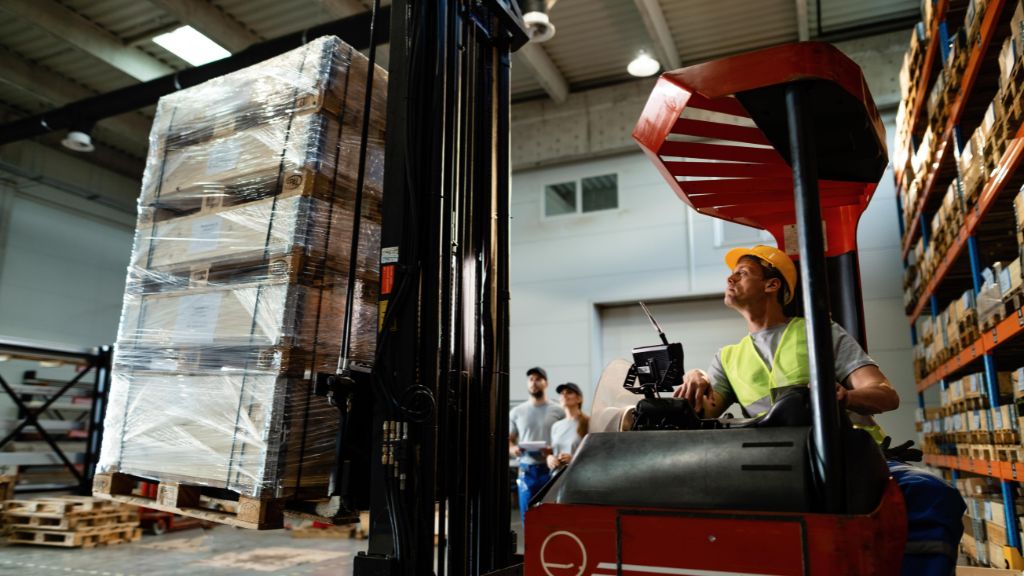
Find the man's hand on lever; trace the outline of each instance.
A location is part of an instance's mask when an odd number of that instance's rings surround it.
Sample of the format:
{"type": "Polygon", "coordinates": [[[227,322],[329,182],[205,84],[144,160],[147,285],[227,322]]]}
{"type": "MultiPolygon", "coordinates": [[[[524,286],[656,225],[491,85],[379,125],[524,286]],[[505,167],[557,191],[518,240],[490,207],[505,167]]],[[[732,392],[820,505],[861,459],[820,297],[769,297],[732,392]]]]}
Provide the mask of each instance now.
{"type": "Polygon", "coordinates": [[[707,418],[718,418],[725,408],[723,400],[719,394],[713,390],[708,374],[704,370],[695,369],[686,373],[683,378],[683,382],[673,393],[673,397],[687,399],[697,412],[707,418]]]}
{"type": "Polygon", "coordinates": [[[707,397],[711,389],[711,384],[707,374],[703,370],[697,369],[688,371],[684,376],[682,384],[674,391],[673,396],[677,398],[682,398],[688,400],[697,410],[701,407],[698,403],[698,399],[707,397]]]}

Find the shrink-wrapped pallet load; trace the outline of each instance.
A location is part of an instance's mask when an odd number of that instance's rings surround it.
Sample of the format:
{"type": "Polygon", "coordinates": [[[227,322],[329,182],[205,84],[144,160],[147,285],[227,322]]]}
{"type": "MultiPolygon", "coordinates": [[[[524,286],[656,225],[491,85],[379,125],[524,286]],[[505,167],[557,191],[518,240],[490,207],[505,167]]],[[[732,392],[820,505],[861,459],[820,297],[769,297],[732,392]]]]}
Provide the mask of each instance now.
{"type": "Polygon", "coordinates": [[[339,363],[344,321],[351,316],[350,363],[369,365],[373,362],[377,325],[378,265],[386,72],[374,68],[371,109],[364,114],[369,60],[337,38],[327,37],[251,67],[162,98],[158,103],[139,203],[139,217],[127,279],[96,487],[98,493],[117,494],[128,476],[174,486],[227,489],[245,501],[324,497],[333,465],[338,413],[312,392],[316,372],[334,372],[339,363]],[[356,262],[351,263],[360,151],[366,147],[356,262]],[[351,310],[345,307],[350,282],[355,289],[351,310]],[[366,142],[362,138],[364,121],[370,123],[366,142]]]}

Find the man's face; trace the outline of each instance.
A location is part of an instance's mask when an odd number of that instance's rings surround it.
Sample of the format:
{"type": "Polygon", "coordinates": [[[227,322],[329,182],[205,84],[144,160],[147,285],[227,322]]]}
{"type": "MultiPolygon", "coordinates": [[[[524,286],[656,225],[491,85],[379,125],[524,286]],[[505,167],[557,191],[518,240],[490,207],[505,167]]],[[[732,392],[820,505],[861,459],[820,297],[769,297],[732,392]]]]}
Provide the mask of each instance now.
{"type": "Polygon", "coordinates": [[[765,280],[762,266],[751,258],[741,258],[727,279],[727,287],[725,292],[724,303],[731,308],[740,309],[748,308],[751,304],[759,303],[766,299],[774,297],[774,292],[766,292],[766,288],[769,282],[777,282],[777,279],[765,280]]]}
{"type": "Polygon", "coordinates": [[[547,380],[539,374],[535,373],[528,374],[528,393],[535,398],[540,398],[545,392],[547,385],[547,380]]]}

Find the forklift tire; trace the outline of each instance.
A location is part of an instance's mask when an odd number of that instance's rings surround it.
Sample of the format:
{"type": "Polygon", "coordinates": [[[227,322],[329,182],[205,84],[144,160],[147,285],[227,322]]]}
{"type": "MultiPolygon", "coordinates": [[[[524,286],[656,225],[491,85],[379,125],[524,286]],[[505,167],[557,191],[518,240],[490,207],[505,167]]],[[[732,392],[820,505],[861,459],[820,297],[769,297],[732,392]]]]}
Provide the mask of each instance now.
{"type": "Polygon", "coordinates": [[[166,533],[168,528],[166,519],[157,519],[151,524],[150,529],[154,535],[162,535],[166,533]]]}

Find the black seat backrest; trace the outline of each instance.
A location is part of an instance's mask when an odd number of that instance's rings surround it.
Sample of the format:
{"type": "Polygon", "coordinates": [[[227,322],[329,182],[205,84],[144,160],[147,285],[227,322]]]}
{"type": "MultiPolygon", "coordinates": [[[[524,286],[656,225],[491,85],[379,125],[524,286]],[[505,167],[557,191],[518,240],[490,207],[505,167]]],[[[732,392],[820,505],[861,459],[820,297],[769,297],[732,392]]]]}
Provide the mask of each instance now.
{"type": "Polygon", "coordinates": [[[810,389],[806,386],[791,386],[784,389],[776,399],[770,409],[762,415],[752,419],[748,426],[759,427],[804,426],[810,426],[812,422],[810,399],[810,389]]]}

